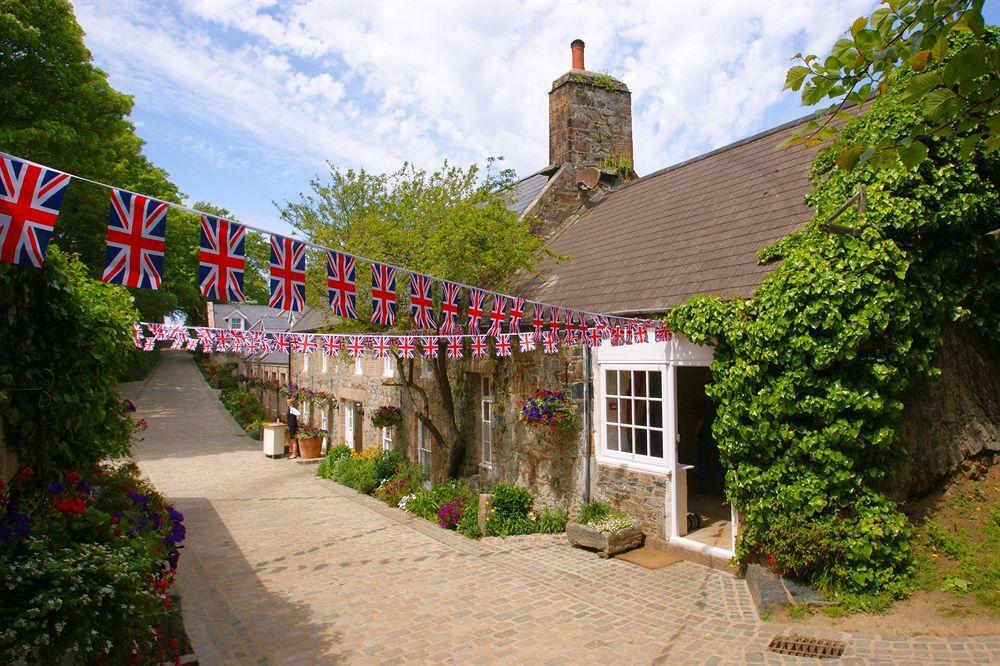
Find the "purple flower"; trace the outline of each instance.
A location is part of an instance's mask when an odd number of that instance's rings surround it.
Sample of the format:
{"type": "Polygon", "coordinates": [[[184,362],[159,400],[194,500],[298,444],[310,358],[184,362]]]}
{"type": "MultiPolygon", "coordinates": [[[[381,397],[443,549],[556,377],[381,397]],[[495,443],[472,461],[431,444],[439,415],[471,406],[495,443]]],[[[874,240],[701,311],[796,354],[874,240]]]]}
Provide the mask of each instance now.
{"type": "Polygon", "coordinates": [[[77,484],[77,491],[81,493],[86,496],[89,496],[92,491],[91,487],[86,481],[82,480],[77,484]]]}
{"type": "Polygon", "coordinates": [[[164,538],[164,542],[168,545],[173,545],[184,541],[186,534],[186,529],[182,523],[174,523],[170,531],[164,538]]]}
{"type": "Polygon", "coordinates": [[[134,491],[129,491],[128,495],[133,504],[137,506],[141,506],[145,507],[148,503],[150,499],[150,495],[143,495],[138,493],[134,491]]]}
{"type": "Polygon", "coordinates": [[[183,521],[184,517],[183,514],[172,507],[167,507],[167,512],[171,521],[175,523],[179,523],[183,521]]]}
{"type": "Polygon", "coordinates": [[[26,515],[19,511],[18,507],[12,504],[8,504],[7,513],[0,518],[0,540],[8,540],[13,537],[19,537],[24,538],[30,535],[30,518],[26,515]]]}
{"type": "Polygon", "coordinates": [[[167,560],[169,563],[171,569],[176,569],[180,555],[179,551],[173,548],[167,556],[167,560]]]}
{"type": "Polygon", "coordinates": [[[62,492],[66,490],[66,484],[61,481],[56,481],[49,484],[47,488],[47,493],[51,496],[55,496],[62,492]]]}

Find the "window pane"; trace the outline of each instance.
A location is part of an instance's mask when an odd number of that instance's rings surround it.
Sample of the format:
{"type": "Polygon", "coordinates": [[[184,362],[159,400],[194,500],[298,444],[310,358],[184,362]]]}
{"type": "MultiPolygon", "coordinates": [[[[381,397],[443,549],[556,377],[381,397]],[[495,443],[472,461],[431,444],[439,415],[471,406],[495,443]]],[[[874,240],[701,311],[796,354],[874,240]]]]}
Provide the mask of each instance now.
{"type": "Polygon", "coordinates": [[[653,457],[662,458],[664,457],[663,450],[663,432],[654,430],[649,432],[649,444],[650,450],[649,455],[653,457]]]}
{"type": "Polygon", "coordinates": [[[618,449],[618,426],[609,425],[607,428],[607,437],[606,442],[608,450],[617,451],[618,449]]]}
{"type": "Polygon", "coordinates": [[[649,393],[650,397],[662,397],[662,371],[653,371],[649,373],[649,393]]]}
{"type": "Polygon", "coordinates": [[[605,370],[606,378],[606,393],[609,395],[617,395],[618,384],[617,381],[617,371],[611,370],[605,370]]]}
{"type": "Polygon", "coordinates": [[[632,400],[623,399],[619,401],[619,423],[626,424],[633,424],[632,415],[632,400]]]}
{"type": "Polygon", "coordinates": [[[647,455],[647,443],[648,431],[638,428],[634,430],[635,444],[635,453],[639,455],[647,455]]]}
{"type": "Polygon", "coordinates": [[[619,400],[616,398],[606,398],[606,421],[615,423],[619,422],[619,400]]]}
{"type": "Polygon", "coordinates": [[[645,426],[647,425],[647,410],[648,401],[637,399],[633,401],[634,405],[634,422],[636,425],[645,426]]]}
{"type": "Polygon", "coordinates": [[[620,451],[628,453],[632,453],[633,449],[632,441],[633,437],[633,431],[631,428],[623,427],[620,431],[620,451]]]}
{"type": "Polygon", "coordinates": [[[650,427],[659,428],[663,428],[662,408],[662,401],[656,400],[651,400],[649,403],[649,423],[650,427]]]}
{"type": "Polygon", "coordinates": [[[633,395],[644,397],[647,395],[647,386],[646,377],[647,373],[644,371],[633,371],[633,395]]]}
{"type": "Polygon", "coordinates": [[[621,371],[619,378],[619,395],[624,396],[632,396],[631,371],[621,371]]]}

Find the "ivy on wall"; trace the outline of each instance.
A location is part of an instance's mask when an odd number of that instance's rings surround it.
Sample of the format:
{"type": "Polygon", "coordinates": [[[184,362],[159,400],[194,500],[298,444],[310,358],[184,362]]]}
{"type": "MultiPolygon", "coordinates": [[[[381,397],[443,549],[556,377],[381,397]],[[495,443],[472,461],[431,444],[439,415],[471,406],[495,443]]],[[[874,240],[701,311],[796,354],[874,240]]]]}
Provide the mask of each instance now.
{"type": "Polygon", "coordinates": [[[78,258],[50,245],[43,269],[0,263],[0,311],[3,318],[0,333],[0,416],[4,420],[6,443],[16,451],[22,465],[31,468],[44,479],[46,473],[89,466],[107,456],[119,456],[126,452],[133,426],[124,414],[116,383],[132,357],[131,324],[138,319],[131,295],[123,288],[107,285],[88,277],[86,268],[78,258]]]}
{"type": "Polygon", "coordinates": [[[695,343],[715,345],[712,382],[706,389],[718,407],[713,429],[727,471],[726,493],[744,516],[736,556],[744,560],[762,556],[779,570],[793,573],[831,591],[902,593],[913,570],[908,520],[881,488],[903,461],[905,450],[897,435],[904,395],[916,380],[938,373],[932,361],[945,322],[961,320],[995,339],[1000,333],[1000,241],[987,233],[999,228],[998,154],[963,140],[977,128],[953,125],[927,141],[929,157],[917,167],[864,165],[847,172],[833,161],[841,142],[851,145],[904,136],[923,119],[919,107],[902,102],[901,93],[912,74],[898,73],[887,93],[845,126],[838,144],[818,158],[812,169],[814,189],[807,199],[816,215],[805,228],[761,252],[761,261],[782,261],[748,301],[726,301],[700,296],[676,308],[667,318],[670,328],[683,332],[695,343]],[[866,188],[867,212],[847,212],[836,223],[860,229],[859,236],[821,232],[817,226],[861,187],[866,188]]]}

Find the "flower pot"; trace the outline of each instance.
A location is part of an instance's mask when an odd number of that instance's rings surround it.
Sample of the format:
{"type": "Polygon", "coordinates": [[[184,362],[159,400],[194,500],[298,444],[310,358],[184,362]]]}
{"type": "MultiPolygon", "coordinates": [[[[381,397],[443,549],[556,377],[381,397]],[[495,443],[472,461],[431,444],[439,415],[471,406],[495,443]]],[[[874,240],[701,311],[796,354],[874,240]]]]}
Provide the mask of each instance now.
{"type": "Polygon", "coordinates": [[[319,458],[322,453],[322,439],[319,437],[304,437],[299,439],[299,449],[301,458],[319,458]]]}
{"type": "Polygon", "coordinates": [[[603,532],[588,525],[574,522],[569,522],[566,527],[566,533],[570,543],[574,546],[598,551],[599,555],[604,558],[639,547],[643,544],[644,538],[643,532],[635,526],[611,532],[603,532]]]}

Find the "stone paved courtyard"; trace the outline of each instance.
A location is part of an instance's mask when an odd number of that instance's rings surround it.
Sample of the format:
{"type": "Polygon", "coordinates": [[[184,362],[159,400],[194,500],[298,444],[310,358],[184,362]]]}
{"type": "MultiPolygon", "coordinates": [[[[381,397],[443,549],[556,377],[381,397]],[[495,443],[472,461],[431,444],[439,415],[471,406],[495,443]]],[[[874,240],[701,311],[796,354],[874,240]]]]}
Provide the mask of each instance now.
{"type": "MultiPolygon", "coordinates": [[[[155,485],[185,513],[189,536],[179,567],[186,629],[202,664],[413,663],[780,663],[816,661],[781,657],[764,650],[771,638],[792,629],[757,620],[745,583],[726,574],[686,562],[653,571],[617,560],[605,560],[567,546],[562,536],[538,536],[472,541],[314,476],[315,467],[268,459],[231,419],[185,353],[167,353],[146,383],[124,387],[150,425],[135,454],[155,485]]],[[[848,647],[840,663],[1000,663],[1000,638],[903,638],[826,633],[824,637],[846,639],[848,647]]]]}

